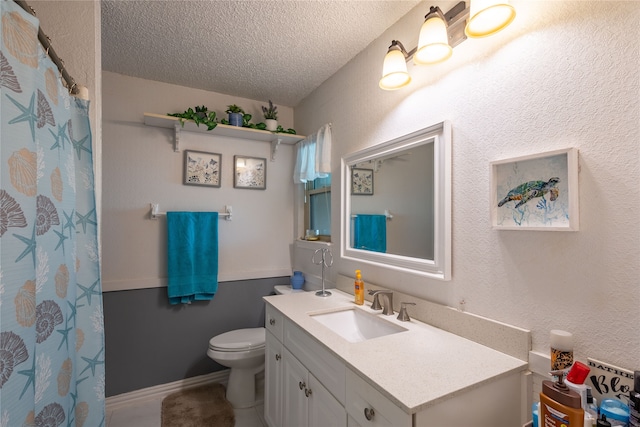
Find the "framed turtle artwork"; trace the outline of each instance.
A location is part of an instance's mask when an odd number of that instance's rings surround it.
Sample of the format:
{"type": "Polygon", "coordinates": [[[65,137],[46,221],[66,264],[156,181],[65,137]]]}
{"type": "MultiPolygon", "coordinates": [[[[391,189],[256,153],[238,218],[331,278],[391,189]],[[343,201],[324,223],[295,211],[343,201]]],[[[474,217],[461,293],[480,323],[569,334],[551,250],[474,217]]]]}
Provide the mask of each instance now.
{"type": "Polygon", "coordinates": [[[579,225],[578,174],[578,151],[575,147],[491,162],[491,184],[490,207],[492,228],[500,230],[578,231],[579,225]]]}

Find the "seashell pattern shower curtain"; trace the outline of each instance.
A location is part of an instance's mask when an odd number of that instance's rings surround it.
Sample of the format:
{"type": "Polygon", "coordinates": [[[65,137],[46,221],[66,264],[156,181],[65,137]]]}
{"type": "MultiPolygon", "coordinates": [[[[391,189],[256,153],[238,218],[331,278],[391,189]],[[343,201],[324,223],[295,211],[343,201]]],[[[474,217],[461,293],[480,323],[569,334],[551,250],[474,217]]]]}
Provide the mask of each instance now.
{"type": "Polygon", "coordinates": [[[42,49],[37,38],[39,21],[11,1],[0,1],[1,14],[0,75],[0,427],[27,426],[79,426],[96,427],[105,425],[104,394],[105,364],[101,285],[100,281],[91,133],[88,114],[89,102],[70,97],[59,80],[57,68],[42,49]]]}

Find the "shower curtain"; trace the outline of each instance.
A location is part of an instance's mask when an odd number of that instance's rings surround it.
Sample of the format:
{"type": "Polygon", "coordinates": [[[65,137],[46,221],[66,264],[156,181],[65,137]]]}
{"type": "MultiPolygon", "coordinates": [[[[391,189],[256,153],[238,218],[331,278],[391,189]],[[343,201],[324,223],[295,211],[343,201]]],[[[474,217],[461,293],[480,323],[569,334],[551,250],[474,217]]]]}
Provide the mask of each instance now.
{"type": "Polygon", "coordinates": [[[96,427],[105,425],[104,394],[105,364],[102,302],[90,124],[88,115],[89,103],[70,96],[59,80],[57,68],[42,49],[37,38],[39,21],[11,1],[1,1],[0,87],[0,427],[27,426],[79,426],[96,427]]]}

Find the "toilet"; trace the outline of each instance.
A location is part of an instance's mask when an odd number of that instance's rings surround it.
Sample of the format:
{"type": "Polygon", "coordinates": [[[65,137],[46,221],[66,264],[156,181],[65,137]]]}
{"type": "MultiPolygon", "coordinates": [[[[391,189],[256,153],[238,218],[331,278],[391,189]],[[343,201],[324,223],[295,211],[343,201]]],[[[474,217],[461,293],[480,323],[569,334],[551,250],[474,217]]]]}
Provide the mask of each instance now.
{"type": "MultiPolygon", "coordinates": [[[[265,343],[266,331],[263,327],[234,330],[218,335],[210,339],[207,355],[220,365],[230,368],[230,372],[227,386],[226,397],[233,407],[238,409],[256,406],[256,376],[264,371],[265,361],[265,343]]],[[[291,289],[290,285],[276,285],[273,292],[278,295],[305,291],[291,289]]]]}
{"type": "Polygon", "coordinates": [[[256,375],[264,371],[265,361],[265,327],[233,330],[216,336],[210,339],[207,355],[219,364],[230,368],[230,372],[227,386],[226,397],[234,408],[248,408],[256,405],[256,375]]]}

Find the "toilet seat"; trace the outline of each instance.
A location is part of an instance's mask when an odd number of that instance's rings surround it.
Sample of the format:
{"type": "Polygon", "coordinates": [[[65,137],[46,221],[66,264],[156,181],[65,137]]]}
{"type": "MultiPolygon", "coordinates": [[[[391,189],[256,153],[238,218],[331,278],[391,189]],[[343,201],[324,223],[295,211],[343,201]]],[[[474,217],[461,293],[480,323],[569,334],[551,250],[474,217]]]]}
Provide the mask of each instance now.
{"type": "Polygon", "coordinates": [[[215,336],[209,340],[209,349],[212,350],[224,352],[236,352],[260,349],[265,347],[265,341],[266,337],[265,328],[262,327],[258,328],[250,328],[234,330],[215,336]]]}

